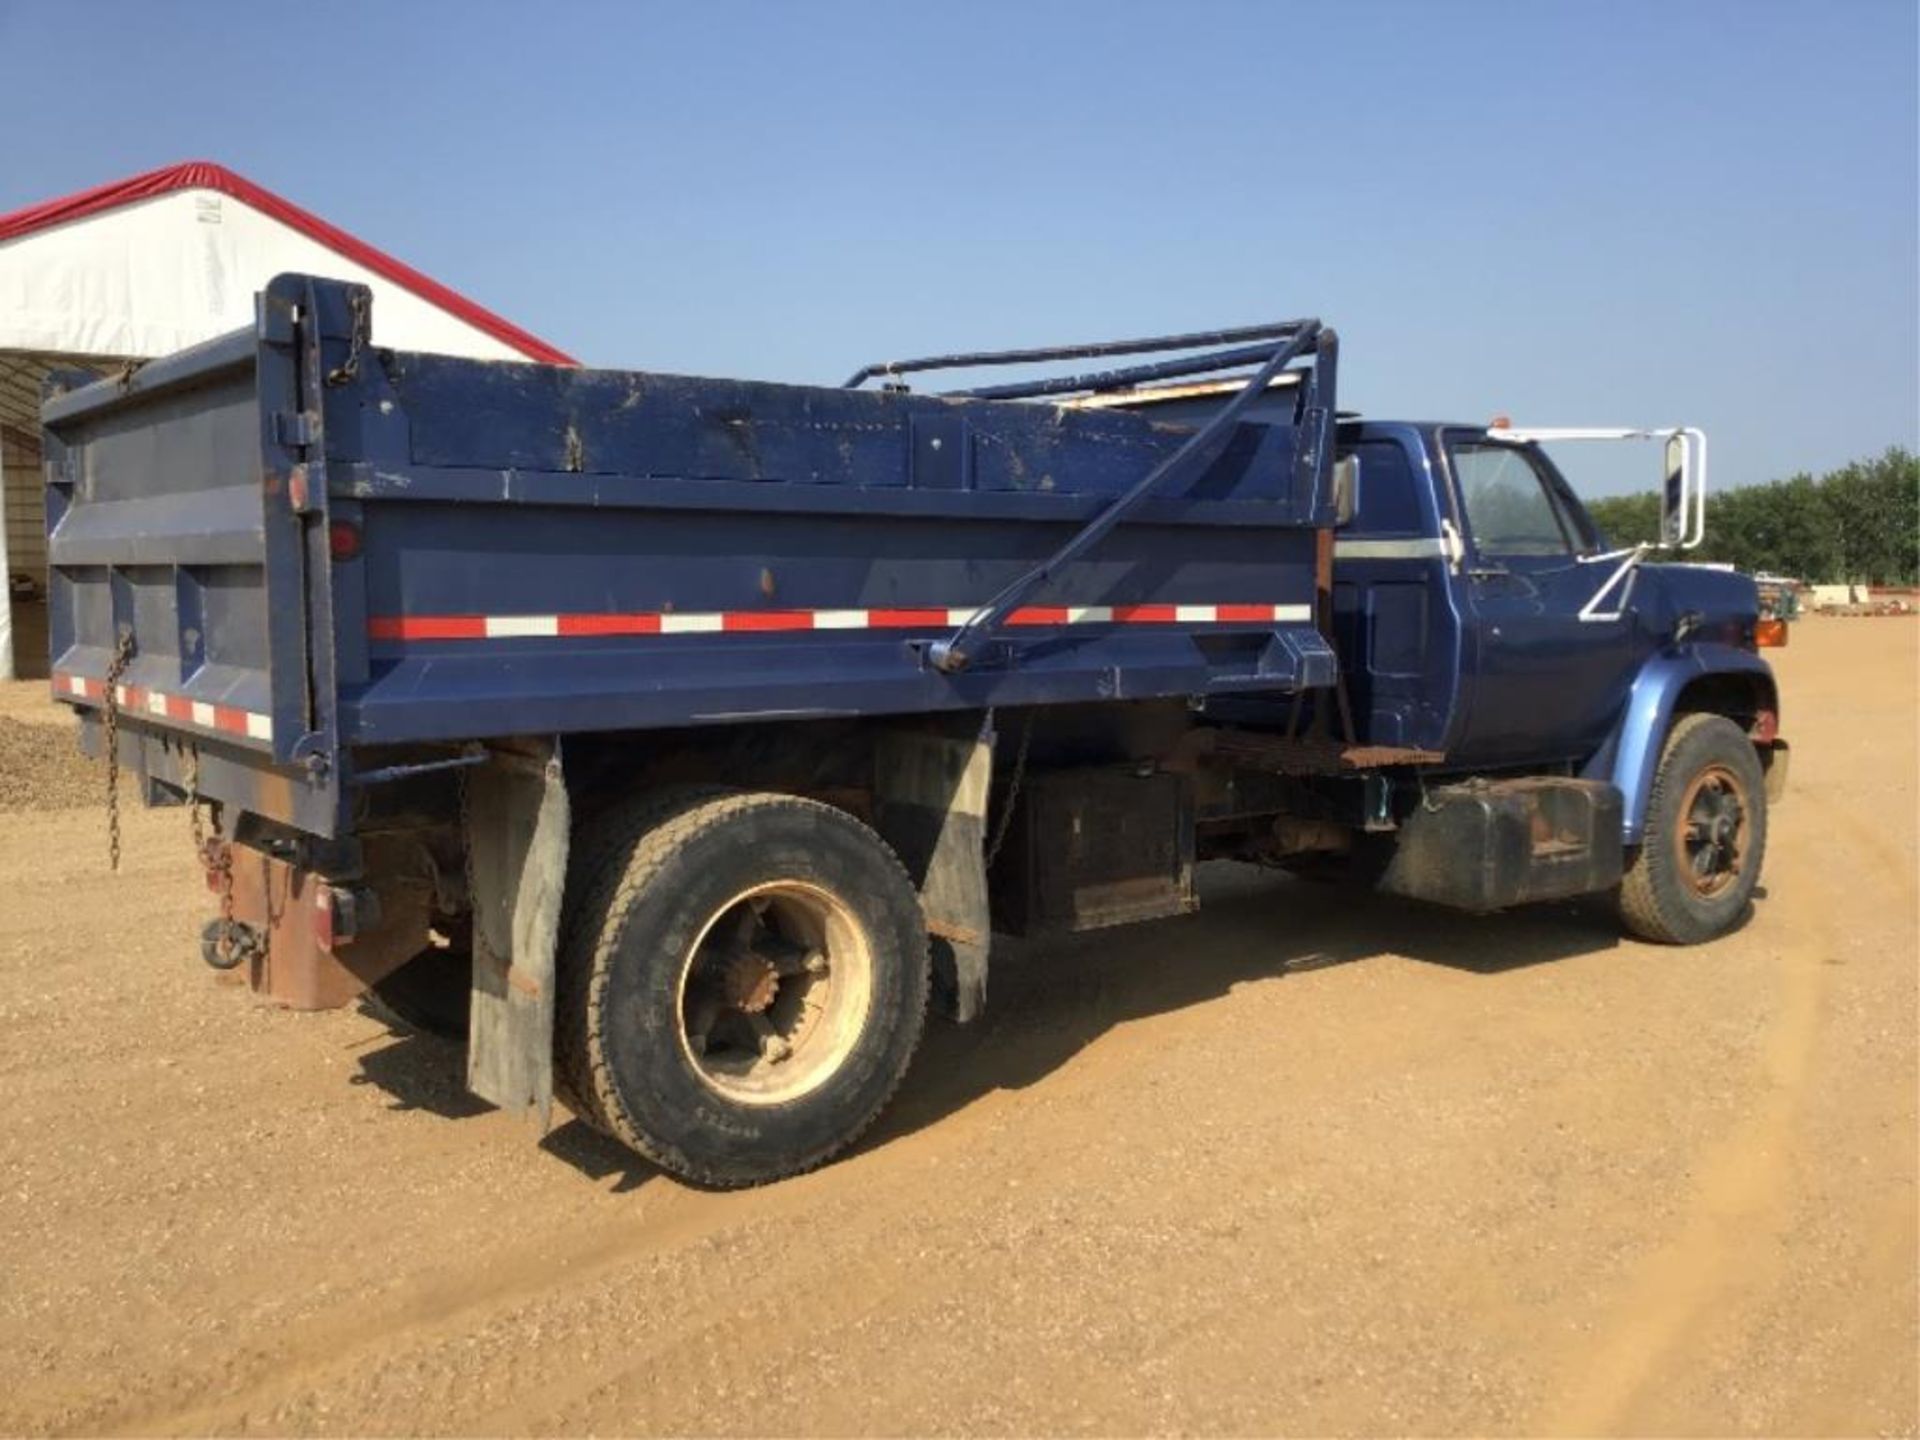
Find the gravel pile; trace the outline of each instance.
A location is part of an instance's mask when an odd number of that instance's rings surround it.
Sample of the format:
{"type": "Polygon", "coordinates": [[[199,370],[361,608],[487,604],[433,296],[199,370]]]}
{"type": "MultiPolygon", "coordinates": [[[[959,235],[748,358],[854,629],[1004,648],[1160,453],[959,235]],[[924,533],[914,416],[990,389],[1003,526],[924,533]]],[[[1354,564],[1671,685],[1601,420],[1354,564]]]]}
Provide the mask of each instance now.
{"type": "Polygon", "coordinates": [[[55,810],[104,804],[105,778],[103,771],[79,751],[76,732],[70,727],[25,722],[0,715],[0,813],[55,810]]]}

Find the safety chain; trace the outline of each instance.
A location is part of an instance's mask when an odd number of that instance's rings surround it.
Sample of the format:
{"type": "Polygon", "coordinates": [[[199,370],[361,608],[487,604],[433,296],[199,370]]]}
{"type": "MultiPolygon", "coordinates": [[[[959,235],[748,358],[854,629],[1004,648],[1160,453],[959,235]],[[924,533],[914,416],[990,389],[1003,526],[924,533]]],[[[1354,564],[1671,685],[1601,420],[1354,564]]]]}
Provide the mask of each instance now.
{"type": "Polygon", "coordinates": [[[1010,833],[1015,806],[1021,787],[1027,762],[1029,747],[1037,714],[1037,707],[1027,709],[1015,764],[998,826],[985,855],[983,868],[991,870],[1010,833]]]}
{"type": "Polygon", "coordinates": [[[228,969],[238,962],[239,947],[233,915],[234,909],[231,847],[224,841],[222,819],[217,805],[212,807],[212,834],[208,835],[202,811],[203,800],[199,792],[199,755],[197,745],[189,744],[186,753],[185,777],[192,843],[201,863],[217,878],[220,909],[218,929],[215,937],[213,962],[216,968],[228,969]]]}
{"type": "Polygon", "coordinates": [[[121,833],[118,797],[119,763],[117,742],[119,682],[132,658],[134,650],[133,634],[129,626],[121,630],[104,679],[104,742],[108,764],[107,779],[108,842],[110,869],[117,873],[120,865],[121,833]]]}
{"type": "Polygon", "coordinates": [[[357,375],[362,355],[368,339],[369,319],[369,292],[356,286],[348,295],[352,321],[348,354],[345,360],[326,375],[326,385],[336,387],[350,383],[357,375]]]}
{"type": "Polygon", "coordinates": [[[464,899],[473,929],[474,942],[477,947],[480,930],[477,895],[474,884],[474,869],[471,833],[469,778],[470,767],[463,767],[456,771],[457,805],[459,832],[457,839],[460,849],[462,868],[462,880],[465,890],[464,899]]]}

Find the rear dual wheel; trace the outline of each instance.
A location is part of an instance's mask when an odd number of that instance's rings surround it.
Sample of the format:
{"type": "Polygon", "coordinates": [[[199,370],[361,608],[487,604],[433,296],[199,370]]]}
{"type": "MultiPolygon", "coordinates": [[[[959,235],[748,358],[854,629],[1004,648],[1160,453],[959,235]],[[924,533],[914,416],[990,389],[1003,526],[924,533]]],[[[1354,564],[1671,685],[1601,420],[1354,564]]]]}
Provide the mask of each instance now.
{"type": "Polygon", "coordinates": [[[731,1188],[775,1179],[820,1165],[863,1133],[895,1091],[920,1038],[929,988],[928,943],[917,894],[893,853],[876,834],[844,811],[798,797],[704,791],[653,798],[603,816],[579,835],[556,979],[556,1078],[563,1097],[581,1117],[674,1173],[704,1184],[731,1188]]]}

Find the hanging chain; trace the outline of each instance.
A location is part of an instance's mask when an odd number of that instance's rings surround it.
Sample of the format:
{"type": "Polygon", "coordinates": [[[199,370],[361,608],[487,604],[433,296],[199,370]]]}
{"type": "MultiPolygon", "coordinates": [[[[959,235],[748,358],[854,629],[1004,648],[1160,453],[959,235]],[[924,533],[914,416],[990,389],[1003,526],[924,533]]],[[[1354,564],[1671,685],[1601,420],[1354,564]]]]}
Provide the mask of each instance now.
{"type": "Polygon", "coordinates": [[[474,869],[471,830],[469,782],[470,767],[462,767],[456,772],[457,806],[459,825],[458,843],[460,847],[462,870],[462,881],[465,891],[464,901],[467,907],[477,945],[479,930],[478,902],[474,884],[474,869]]]}
{"type": "Polygon", "coordinates": [[[351,314],[351,329],[347,358],[326,374],[326,384],[330,386],[346,385],[356,377],[368,337],[369,321],[369,292],[363,288],[357,287],[349,292],[349,303],[351,314]]]}
{"type": "Polygon", "coordinates": [[[202,808],[204,802],[199,792],[199,752],[196,744],[189,744],[186,753],[185,776],[191,835],[195,852],[203,865],[216,878],[220,905],[219,924],[215,940],[216,968],[230,968],[236,961],[237,937],[233,916],[234,909],[231,847],[223,839],[220,811],[213,805],[211,836],[207,830],[202,808]]]}
{"type": "Polygon", "coordinates": [[[106,670],[104,685],[104,741],[108,765],[107,776],[108,844],[110,868],[116,874],[120,867],[121,833],[118,797],[119,765],[117,740],[119,683],[133,655],[134,643],[131,628],[122,628],[112,658],[106,670]]]}
{"type": "Polygon", "coordinates": [[[205,858],[206,841],[199,792],[199,755],[197,745],[189,743],[186,748],[184,775],[192,843],[196,855],[205,858]]]}
{"type": "Polygon", "coordinates": [[[1010,834],[1015,806],[1019,795],[1027,762],[1029,747],[1037,714],[1037,707],[1029,708],[1024,719],[1020,742],[1012,775],[999,822],[984,859],[984,868],[990,871],[1010,834]]]}

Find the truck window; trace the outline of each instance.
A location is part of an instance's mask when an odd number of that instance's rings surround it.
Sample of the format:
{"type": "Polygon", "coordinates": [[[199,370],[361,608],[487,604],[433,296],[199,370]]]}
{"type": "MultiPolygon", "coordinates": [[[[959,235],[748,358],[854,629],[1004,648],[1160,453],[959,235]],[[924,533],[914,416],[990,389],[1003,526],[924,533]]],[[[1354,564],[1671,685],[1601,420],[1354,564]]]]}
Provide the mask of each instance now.
{"type": "Polygon", "coordinates": [[[1481,554],[1513,556],[1562,556],[1577,548],[1561,510],[1524,450],[1508,445],[1466,442],[1453,444],[1449,451],[1473,541],[1481,554]]]}
{"type": "Polygon", "coordinates": [[[1360,461],[1359,490],[1352,530],[1368,532],[1421,535],[1426,529],[1405,447],[1393,440],[1370,440],[1339,448],[1339,456],[1356,455],[1360,461]]]}

